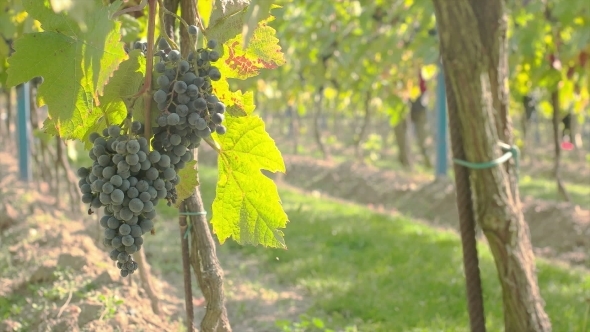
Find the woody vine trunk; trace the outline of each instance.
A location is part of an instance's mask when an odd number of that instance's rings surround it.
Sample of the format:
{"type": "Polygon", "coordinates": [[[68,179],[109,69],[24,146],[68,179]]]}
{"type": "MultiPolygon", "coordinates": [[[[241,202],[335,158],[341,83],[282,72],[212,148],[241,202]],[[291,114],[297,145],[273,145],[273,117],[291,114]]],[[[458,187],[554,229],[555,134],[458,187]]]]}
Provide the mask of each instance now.
{"type": "MultiPolygon", "coordinates": [[[[512,145],[512,126],[507,112],[508,98],[506,36],[506,22],[505,2],[501,0],[492,0],[484,2],[473,0],[459,0],[453,1],[433,0],[439,33],[441,54],[445,72],[448,97],[453,99],[458,117],[459,130],[463,139],[462,145],[467,160],[473,162],[486,162],[499,157],[502,153],[496,144],[501,141],[512,145]]],[[[481,170],[470,170],[470,183],[473,194],[475,217],[485,234],[494,257],[503,294],[505,325],[506,332],[551,331],[551,325],[539,290],[529,230],[522,213],[514,164],[512,160],[502,166],[481,170]]]]}

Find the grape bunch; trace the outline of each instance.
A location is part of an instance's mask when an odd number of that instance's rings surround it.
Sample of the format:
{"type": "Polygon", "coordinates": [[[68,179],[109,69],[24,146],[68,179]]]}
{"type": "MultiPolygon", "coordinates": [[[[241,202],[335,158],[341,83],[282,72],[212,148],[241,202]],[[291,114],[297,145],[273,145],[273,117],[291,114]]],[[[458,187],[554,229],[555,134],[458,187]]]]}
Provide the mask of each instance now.
{"type": "MultiPolygon", "coordinates": [[[[207,47],[190,53],[187,59],[182,59],[180,53],[176,50],[171,50],[167,41],[163,38],[158,41],[159,51],[155,54],[161,58],[155,65],[157,87],[153,95],[153,99],[161,113],[156,119],[157,127],[153,128],[154,137],[151,144],[154,150],[169,158],[172,168],[178,172],[185,164],[193,159],[193,155],[189,151],[199,146],[203,138],[207,138],[214,132],[221,135],[226,133],[226,127],[222,124],[226,107],[213,93],[211,82],[219,80],[221,76],[219,69],[211,64],[221,57],[215,49],[218,43],[214,40],[208,40],[207,47]]],[[[169,204],[176,201],[176,192],[174,187],[167,197],[169,204]]],[[[193,26],[189,26],[189,33],[196,34],[198,30],[193,26]]]]}
{"type": "Polygon", "coordinates": [[[123,278],[137,270],[137,264],[130,255],[141,249],[144,234],[151,231],[154,225],[152,220],[156,217],[155,207],[160,199],[165,199],[178,179],[175,171],[171,166],[170,159],[156,151],[150,151],[147,139],[136,135],[142,131],[142,124],[134,120],[130,126],[132,134],[124,134],[120,125],[110,125],[101,134],[95,133],[90,134],[89,139],[94,144],[89,153],[90,158],[94,161],[91,167],[82,167],[76,172],[80,178],[79,185],[82,195],[82,201],[95,209],[103,207],[105,215],[100,219],[100,224],[104,229],[104,245],[111,247],[110,258],[116,262],[123,278]]]}

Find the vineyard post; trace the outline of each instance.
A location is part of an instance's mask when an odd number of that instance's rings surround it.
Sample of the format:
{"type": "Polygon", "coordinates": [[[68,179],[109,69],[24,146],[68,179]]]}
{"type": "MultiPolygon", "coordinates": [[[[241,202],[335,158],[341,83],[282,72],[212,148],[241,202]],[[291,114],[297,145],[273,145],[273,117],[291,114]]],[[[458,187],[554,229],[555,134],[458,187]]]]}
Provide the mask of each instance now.
{"type": "Polygon", "coordinates": [[[437,126],[436,135],[436,165],[435,174],[436,178],[443,178],[447,176],[448,172],[448,153],[447,130],[447,103],[446,96],[445,79],[442,64],[439,63],[439,71],[437,77],[436,104],[436,122],[437,126]]]}
{"type": "Polygon", "coordinates": [[[18,147],[19,173],[21,181],[29,182],[32,177],[32,171],[30,163],[30,151],[29,147],[30,129],[29,118],[30,120],[30,109],[29,82],[25,82],[17,87],[17,127],[18,147]]]}

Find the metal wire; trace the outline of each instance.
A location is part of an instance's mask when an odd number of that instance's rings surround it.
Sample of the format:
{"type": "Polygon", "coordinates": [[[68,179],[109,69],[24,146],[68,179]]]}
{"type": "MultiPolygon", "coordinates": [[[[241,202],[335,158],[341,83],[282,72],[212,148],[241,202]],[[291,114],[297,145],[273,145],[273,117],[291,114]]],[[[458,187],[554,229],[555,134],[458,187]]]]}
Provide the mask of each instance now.
{"type": "MultiPolygon", "coordinates": [[[[478,254],[476,244],[475,216],[474,214],[469,175],[469,171],[467,167],[454,163],[455,184],[456,190],[456,199],[459,217],[460,230],[463,253],[463,260],[466,283],[466,289],[471,331],[476,332],[486,332],[481,281],[478,254]]],[[[448,89],[447,99],[449,124],[453,157],[460,160],[465,160],[466,158],[463,146],[463,142],[459,117],[457,107],[457,103],[454,97],[453,92],[448,89]]],[[[447,87],[451,86],[448,78],[445,74],[445,80],[447,87]]]]}

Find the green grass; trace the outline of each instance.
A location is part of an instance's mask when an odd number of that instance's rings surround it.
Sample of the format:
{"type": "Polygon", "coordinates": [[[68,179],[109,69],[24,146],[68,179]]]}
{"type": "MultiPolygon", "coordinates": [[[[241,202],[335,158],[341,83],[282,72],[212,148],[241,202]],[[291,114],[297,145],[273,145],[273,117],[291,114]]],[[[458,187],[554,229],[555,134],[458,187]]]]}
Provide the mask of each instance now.
{"type": "MultiPolygon", "coordinates": [[[[304,286],[313,303],[308,315],[322,319],[328,326],[337,327],[356,325],[360,331],[468,331],[468,324],[462,267],[460,240],[457,234],[434,229],[404,217],[393,217],[374,213],[359,205],[339,203],[331,200],[303,195],[289,190],[280,190],[283,203],[291,221],[285,231],[288,250],[267,249],[259,247],[241,247],[230,241],[220,248],[220,259],[237,251],[262,261],[266,273],[274,273],[283,284],[304,286]]],[[[540,287],[555,331],[582,331],[588,308],[586,300],[590,294],[590,274],[586,271],[552,265],[539,259],[538,268],[540,287]]],[[[488,248],[482,245],[480,251],[487,322],[489,331],[501,331],[503,323],[501,294],[492,258],[488,248]]],[[[200,171],[204,198],[207,206],[211,206],[217,173],[214,169],[203,167],[200,171]]],[[[172,209],[160,209],[162,215],[169,217],[176,215],[172,209]]]]}
{"type": "MultiPolygon", "coordinates": [[[[519,185],[522,198],[529,195],[539,199],[558,201],[562,200],[561,199],[558,194],[556,181],[551,179],[536,178],[532,178],[529,176],[523,176],[520,180],[519,185]]],[[[563,182],[566,190],[570,196],[572,202],[586,208],[590,207],[590,186],[582,184],[563,182]]]]}

